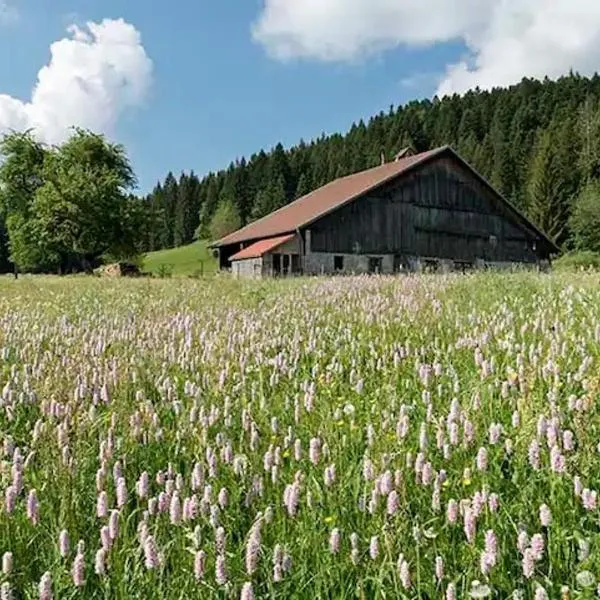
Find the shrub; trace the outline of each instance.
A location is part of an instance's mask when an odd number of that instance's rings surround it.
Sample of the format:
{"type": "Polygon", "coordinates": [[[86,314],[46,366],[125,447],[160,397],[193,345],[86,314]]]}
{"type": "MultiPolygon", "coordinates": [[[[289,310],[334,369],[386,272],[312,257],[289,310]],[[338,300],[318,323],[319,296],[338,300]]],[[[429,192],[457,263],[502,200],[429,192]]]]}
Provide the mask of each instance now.
{"type": "Polygon", "coordinates": [[[596,270],[600,269],[600,253],[589,251],[581,251],[577,252],[572,252],[562,256],[553,263],[556,270],[596,270]]]}

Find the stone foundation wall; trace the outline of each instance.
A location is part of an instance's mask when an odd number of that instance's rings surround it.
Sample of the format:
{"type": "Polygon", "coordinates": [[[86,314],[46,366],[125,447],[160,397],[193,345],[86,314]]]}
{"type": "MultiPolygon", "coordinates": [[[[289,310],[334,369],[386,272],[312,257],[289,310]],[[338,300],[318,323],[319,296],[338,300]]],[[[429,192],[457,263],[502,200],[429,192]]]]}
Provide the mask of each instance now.
{"type": "Polygon", "coordinates": [[[382,259],[382,266],[381,273],[386,274],[393,273],[393,268],[394,264],[393,255],[369,255],[347,254],[315,253],[311,253],[304,256],[304,272],[309,275],[330,274],[335,273],[334,262],[336,256],[343,256],[343,268],[342,273],[351,274],[369,273],[369,257],[378,257],[382,259]]]}
{"type": "Polygon", "coordinates": [[[263,260],[260,256],[259,258],[254,258],[236,261],[232,261],[232,273],[234,277],[255,278],[262,278],[263,260]]]}

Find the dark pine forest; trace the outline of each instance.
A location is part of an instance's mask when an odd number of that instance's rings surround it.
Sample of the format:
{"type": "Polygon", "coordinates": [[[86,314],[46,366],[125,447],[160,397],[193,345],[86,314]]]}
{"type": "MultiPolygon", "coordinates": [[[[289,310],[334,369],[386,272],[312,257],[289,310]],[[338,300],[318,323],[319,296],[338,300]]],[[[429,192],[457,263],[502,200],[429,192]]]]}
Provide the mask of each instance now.
{"type": "MultiPolygon", "coordinates": [[[[147,217],[137,245],[140,252],[169,248],[212,237],[211,225],[219,208],[237,225],[246,223],[288,203],[335,178],[378,165],[382,159],[391,160],[398,151],[407,146],[421,151],[447,144],[452,146],[513,203],[565,248],[577,245],[572,216],[579,199],[597,189],[600,178],[600,75],[588,78],[572,73],[555,81],[525,79],[510,88],[487,91],[473,90],[464,95],[415,101],[383,111],[366,121],[359,120],[344,134],[323,135],[309,142],[302,141],[287,150],[280,143],[269,151],[261,150],[249,157],[240,158],[221,171],[200,177],[194,173],[169,174],[142,200],[147,217]]],[[[0,264],[7,261],[6,236],[0,222],[0,264]]]]}

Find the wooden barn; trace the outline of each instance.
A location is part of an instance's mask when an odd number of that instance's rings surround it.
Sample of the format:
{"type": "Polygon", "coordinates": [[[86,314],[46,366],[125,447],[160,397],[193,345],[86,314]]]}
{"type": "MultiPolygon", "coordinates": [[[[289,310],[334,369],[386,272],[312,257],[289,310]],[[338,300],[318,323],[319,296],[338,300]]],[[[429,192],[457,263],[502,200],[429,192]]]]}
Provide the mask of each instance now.
{"type": "Polygon", "coordinates": [[[392,162],[336,180],[213,243],[218,252],[221,269],[231,269],[234,275],[252,277],[295,274],[352,273],[388,273],[426,269],[459,270],[487,266],[510,266],[520,262],[545,267],[558,249],[550,239],[506,200],[479,174],[448,146],[417,154],[407,148],[392,162]]]}

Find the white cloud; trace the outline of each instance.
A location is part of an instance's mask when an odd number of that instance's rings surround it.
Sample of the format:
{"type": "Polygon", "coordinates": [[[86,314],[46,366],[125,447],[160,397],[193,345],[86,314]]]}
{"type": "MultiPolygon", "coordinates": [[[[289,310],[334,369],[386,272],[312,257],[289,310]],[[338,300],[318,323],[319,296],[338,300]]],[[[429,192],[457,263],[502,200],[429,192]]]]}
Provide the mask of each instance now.
{"type": "Polygon", "coordinates": [[[264,0],[264,6],[252,30],[254,39],[264,45],[270,54],[279,59],[299,57],[331,61],[353,61],[386,49],[402,46],[430,45],[455,40],[463,41],[468,49],[467,56],[457,64],[449,64],[438,88],[439,93],[463,92],[478,85],[484,88],[514,83],[524,76],[555,77],[573,68],[583,73],[591,73],[600,66],[600,3],[596,0],[288,0],[264,0]]]}
{"type": "Polygon", "coordinates": [[[150,85],[152,76],[152,63],[142,46],[140,34],[134,27],[121,19],[115,20],[106,19],[98,23],[88,22],[84,28],[73,25],[68,28],[69,36],[53,43],[50,48],[50,59],[48,64],[40,69],[30,101],[26,102],[0,93],[0,131],[33,128],[40,139],[50,143],[58,143],[68,137],[71,127],[78,126],[110,134],[123,110],[142,103],[150,85]]]}

